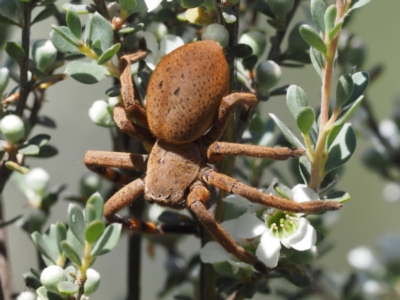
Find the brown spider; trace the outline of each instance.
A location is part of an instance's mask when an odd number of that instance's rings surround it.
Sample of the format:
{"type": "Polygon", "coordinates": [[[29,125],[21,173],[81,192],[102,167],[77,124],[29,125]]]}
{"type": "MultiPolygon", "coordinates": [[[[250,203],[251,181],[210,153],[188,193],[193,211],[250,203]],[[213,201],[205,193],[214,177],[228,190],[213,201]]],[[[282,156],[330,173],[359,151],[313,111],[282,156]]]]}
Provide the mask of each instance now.
{"type": "Polygon", "coordinates": [[[130,169],[147,170],[146,175],[131,182],[114,194],[105,204],[104,216],[111,222],[120,222],[125,226],[137,231],[147,233],[165,233],[164,226],[120,216],[116,212],[128,205],[143,193],[148,202],[177,209],[190,209],[199,221],[226,250],[242,261],[252,265],[260,272],[267,273],[268,269],[255,255],[245,250],[236,243],[215,220],[213,216],[206,208],[210,195],[207,185],[212,185],[222,190],[242,196],[253,202],[285,211],[311,213],[340,209],[341,203],[317,200],[304,203],[300,203],[263,193],[213,169],[208,165],[220,162],[224,155],[244,155],[256,157],[266,157],[280,160],[303,155],[304,149],[274,148],[223,142],[218,142],[226,126],[230,115],[237,104],[243,105],[248,111],[252,111],[258,101],[255,95],[248,93],[233,93],[228,95],[229,85],[229,68],[222,47],[215,41],[201,41],[191,43],[179,48],[163,58],[152,74],[147,88],[146,109],[135,100],[129,64],[143,59],[147,53],[143,51],[123,56],[120,60],[122,105],[114,107],[114,119],[117,125],[122,131],[146,144],[153,145],[149,155],[96,151],[87,151],[84,160],[87,167],[107,178],[113,173],[110,167],[130,169]]]}

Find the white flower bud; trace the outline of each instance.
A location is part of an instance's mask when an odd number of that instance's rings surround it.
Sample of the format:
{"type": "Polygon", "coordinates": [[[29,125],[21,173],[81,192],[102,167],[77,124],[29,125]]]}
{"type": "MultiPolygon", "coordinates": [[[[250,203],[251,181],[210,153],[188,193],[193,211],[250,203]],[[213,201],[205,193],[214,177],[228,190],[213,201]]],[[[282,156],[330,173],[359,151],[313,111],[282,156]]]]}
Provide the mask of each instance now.
{"type": "Polygon", "coordinates": [[[90,269],[87,270],[86,273],[87,278],[84,285],[84,295],[88,296],[92,294],[98,289],[100,282],[100,274],[96,271],[90,268],[90,269]]]}
{"type": "Polygon", "coordinates": [[[36,67],[41,70],[44,70],[54,63],[56,59],[57,55],[57,51],[53,44],[50,40],[37,40],[33,45],[32,49],[32,53],[33,59],[36,64],[36,67]]]}
{"type": "Polygon", "coordinates": [[[5,139],[14,144],[18,143],[24,136],[25,132],[24,124],[21,118],[15,115],[6,115],[0,122],[0,130],[3,135],[5,139]]]}
{"type": "Polygon", "coordinates": [[[59,266],[54,265],[46,268],[42,271],[40,278],[40,280],[44,287],[49,291],[54,293],[59,294],[57,286],[61,281],[66,281],[67,279],[63,269],[59,266]]]}
{"type": "Polygon", "coordinates": [[[216,41],[221,44],[222,47],[226,47],[228,45],[229,39],[229,33],[227,29],[222,25],[218,24],[211,24],[207,26],[203,32],[202,37],[203,40],[212,40],[216,41]]]}
{"type": "Polygon", "coordinates": [[[106,127],[111,127],[115,125],[113,118],[112,110],[108,103],[106,101],[102,100],[98,100],[94,102],[89,110],[89,116],[90,118],[95,124],[106,127]]]}
{"type": "Polygon", "coordinates": [[[36,294],[30,291],[25,291],[21,293],[20,293],[16,299],[17,300],[36,300],[37,298],[36,294]]]}
{"type": "Polygon", "coordinates": [[[361,270],[371,270],[376,264],[375,258],[372,252],[368,247],[364,246],[360,246],[351,250],[348,254],[347,257],[348,262],[354,267],[361,270]]]}
{"type": "Polygon", "coordinates": [[[267,42],[266,37],[266,35],[258,31],[249,31],[241,36],[239,40],[240,45],[241,44],[245,44],[251,47],[253,51],[253,55],[255,55],[259,58],[263,53],[266,47],[267,42]]]}
{"type": "Polygon", "coordinates": [[[266,93],[279,82],[280,78],[281,80],[282,72],[280,66],[273,61],[267,60],[269,61],[264,61],[257,65],[256,70],[256,80],[258,84],[258,89],[259,93],[264,94],[266,93]]]}
{"type": "Polygon", "coordinates": [[[163,23],[159,22],[152,22],[147,26],[146,31],[150,32],[156,37],[157,41],[160,41],[162,37],[168,34],[168,30],[167,26],[163,23]]]}
{"type": "Polygon", "coordinates": [[[25,180],[27,188],[33,191],[37,194],[42,195],[45,193],[49,183],[50,177],[48,173],[44,169],[40,168],[33,168],[29,173],[25,175],[25,180]]]}

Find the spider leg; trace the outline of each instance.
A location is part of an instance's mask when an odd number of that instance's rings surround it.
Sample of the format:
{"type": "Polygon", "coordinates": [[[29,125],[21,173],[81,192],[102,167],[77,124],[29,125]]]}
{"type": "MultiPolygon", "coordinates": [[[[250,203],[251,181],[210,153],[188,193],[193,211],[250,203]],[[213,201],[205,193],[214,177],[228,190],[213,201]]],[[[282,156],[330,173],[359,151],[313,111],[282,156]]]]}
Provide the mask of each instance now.
{"type": "Polygon", "coordinates": [[[149,129],[131,121],[127,117],[125,108],[119,105],[116,105],[113,110],[113,117],[115,122],[119,129],[128,135],[141,141],[148,144],[152,145],[155,143],[156,139],[150,131],[149,129]]]}
{"type": "Polygon", "coordinates": [[[148,128],[148,124],[146,114],[146,110],[135,99],[134,89],[132,80],[131,73],[130,65],[144,59],[148,53],[145,51],[140,51],[138,52],[122,56],[119,61],[121,88],[121,94],[125,109],[128,114],[148,128]]]}
{"type": "Polygon", "coordinates": [[[276,160],[285,160],[291,157],[297,157],[302,156],[305,152],[305,150],[298,148],[294,149],[290,149],[285,147],[276,148],[253,145],[232,143],[222,142],[215,142],[208,148],[207,152],[208,162],[213,164],[217,163],[222,159],[224,155],[242,155],[256,157],[270,158],[276,160]]]}
{"type": "Polygon", "coordinates": [[[132,203],[134,201],[144,192],[145,184],[143,179],[139,178],[126,185],[117,192],[105,203],[104,210],[104,217],[110,222],[116,222],[121,224],[125,227],[136,232],[148,234],[180,233],[181,234],[192,234],[197,233],[196,227],[177,225],[157,224],[127,217],[117,214],[118,211],[132,203]]]}
{"type": "Polygon", "coordinates": [[[240,182],[235,179],[223,174],[221,174],[210,168],[207,167],[202,169],[202,176],[204,181],[209,184],[213,185],[222,190],[238,195],[242,196],[252,202],[275,208],[283,211],[312,214],[339,209],[343,206],[338,202],[317,200],[300,203],[261,192],[257,189],[246,185],[240,182]]]}
{"type": "Polygon", "coordinates": [[[259,273],[267,274],[269,270],[255,255],[247,251],[238,245],[228,234],[215,220],[212,214],[207,209],[204,204],[209,198],[210,194],[206,187],[199,185],[201,186],[195,186],[189,194],[187,200],[188,200],[188,204],[191,210],[196,216],[199,222],[204,226],[226,251],[230,253],[242,261],[253,266],[259,273]]]}
{"type": "Polygon", "coordinates": [[[146,170],[147,165],[148,155],[144,155],[128,153],[116,152],[94,151],[87,151],[84,157],[84,162],[87,168],[105,178],[111,181],[122,184],[126,183],[128,180],[126,176],[112,169],[113,167],[127,169],[146,170]]]}
{"type": "Polygon", "coordinates": [[[247,106],[247,112],[251,112],[258,102],[258,100],[254,94],[248,93],[232,93],[222,99],[219,109],[217,117],[214,124],[204,138],[211,143],[211,142],[219,140],[223,133],[225,129],[228,122],[230,116],[233,112],[235,105],[240,104],[247,106]]]}

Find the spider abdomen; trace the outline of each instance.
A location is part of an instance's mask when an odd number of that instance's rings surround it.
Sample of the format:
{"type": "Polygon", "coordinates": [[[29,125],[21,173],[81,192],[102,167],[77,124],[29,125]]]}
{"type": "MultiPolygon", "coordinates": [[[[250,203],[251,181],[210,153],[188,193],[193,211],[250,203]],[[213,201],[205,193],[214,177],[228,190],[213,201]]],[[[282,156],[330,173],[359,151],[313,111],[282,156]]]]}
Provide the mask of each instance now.
{"type": "Polygon", "coordinates": [[[155,136],[170,143],[179,144],[190,142],[199,138],[210,128],[216,117],[222,98],[228,94],[229,88],[229,67],[222,48],[216,41],[200,41],[187,44],[177,49],[166,56],[159,63],[151,76],[147,90],[146,110],[150,129],[155,136]]]}

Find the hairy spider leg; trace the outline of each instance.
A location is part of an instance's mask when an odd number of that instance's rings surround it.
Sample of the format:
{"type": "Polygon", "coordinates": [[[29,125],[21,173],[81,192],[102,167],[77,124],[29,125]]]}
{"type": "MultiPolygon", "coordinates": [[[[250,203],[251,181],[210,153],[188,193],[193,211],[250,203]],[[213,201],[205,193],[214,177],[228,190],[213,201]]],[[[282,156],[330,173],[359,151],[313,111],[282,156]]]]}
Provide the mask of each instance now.
{"type": "Polygon", "coordinates": [[[148,155],[144,155],[128,153],[118,152],[92,151],[87,151],[84,157],[84,162],[88,169],[98,174],[104,178],[110,181],[120,184],[125,184],[129,182],[129,180],[126,175],[122,174],[116,170],[111,168],[117,168],[137,170],[146,170],[148,158],[148,155]]]}
{"type": "Polygon", "coordinates": [[[201,170],[203,180],[207,183],[227,192],[242,196],[252,202],[284,211],[299,213],[314,214],[328,211],[339,210],[343,205],[334,201],[328,201],[318,200],[299,203],[292,200],[286,199],[269,194],[264,193],[257,189],[246,185],[231,177],[217,172],[209,167],[206,167],[201,170]]]}
{"type": "Polygon", "coordinates": [[[265,274],[269,274],[269,269],[253,254],[247,251],[236,243],[222,227],[216,222],[214,217],[207,209],[204,204],[204,203],[208,201],[210,193],[205,187],[199,184],[200,185],[195,186],[189,194],[187,199],[190,210],[194,213],[199,222],[209,231],[214,238],[225,250],[244,262],[251,265],[259,272],[265,274]]]}
{"type": "Polygon", "coordinates": [[[243,144],[222,142],[215,142],[208,147],[207,153],[208,163],[214,164],[222,160],[224,155],[242,155],[254,157],[265,158],[269,158],[275,160],[285,160],[292,157],[298,157],[302,156],[305,152],[305,150],[300,148],[291,149],[286,147],[269,147],[254,145],[243,144]]]}

